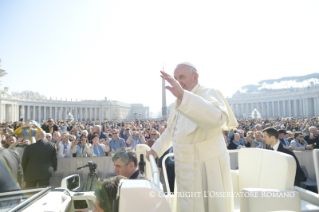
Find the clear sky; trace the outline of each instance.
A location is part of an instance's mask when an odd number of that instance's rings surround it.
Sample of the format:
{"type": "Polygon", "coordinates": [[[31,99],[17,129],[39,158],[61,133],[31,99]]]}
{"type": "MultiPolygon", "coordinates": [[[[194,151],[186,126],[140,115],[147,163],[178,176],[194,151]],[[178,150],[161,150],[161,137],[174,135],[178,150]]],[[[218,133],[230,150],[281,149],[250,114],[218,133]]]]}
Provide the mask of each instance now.
{"type": "MultiPolygon", "coordinates": [[[[243,85],[254,84],[261,80],[278,78],[286,76],[296,76],[319,72],[319,1],[283,1],[279,0],[227,1],[191,1],[183,0],[179,1],[165,0],[157,1],[121,0],[117,1],[97,0],[14,0],[0,0],[0,50],[1,66],[8,74],[1,79],[1,89],[9,86],[9,91],[20,92],[27,90],[35,91],[50,98],[95,99],[105,99],[117,100],[129,103],[142,103],[151,107],[151,111],[161,110],[161,84],[160,71],[164,65],[166,71],[172,74],[177,63],[188,61],[195,65],[200,75],[200,84],[216,88],[229,97],[243,85]]],[[[167,90],[167,100],[168,104],[175,100],[167,90]]]]}

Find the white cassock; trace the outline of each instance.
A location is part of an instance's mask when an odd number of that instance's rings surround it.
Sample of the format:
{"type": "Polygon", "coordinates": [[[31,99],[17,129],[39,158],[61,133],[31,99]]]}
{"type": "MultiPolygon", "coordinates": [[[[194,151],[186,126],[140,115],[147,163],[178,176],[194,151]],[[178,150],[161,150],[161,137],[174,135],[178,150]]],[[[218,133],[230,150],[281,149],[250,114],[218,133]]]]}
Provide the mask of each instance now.
{"type": "Polygon", "coordinates": [[[206,192],[210,192],[211,196],[220,192],[232,192],[232,184],[230,170],[230,163],[229,154],[222,134],[222,130],[229,130],[238,126],[238,124],[227,102],[221,93],[217,90],[205,87],[198,84],[190,92],[185,90],[181,104],[176,109],[176,101],[172,109],[168,119],[167,128],[151,148],[160,156],[173,145],[175,160],[175,172],[177,189],[181,196],[187,192],[201,192],[195,197],[177,197],[177,211],[185,212],[202,211],[209,211],[224,212],[233,211],[233,197],[210,197],[206,192]]]}

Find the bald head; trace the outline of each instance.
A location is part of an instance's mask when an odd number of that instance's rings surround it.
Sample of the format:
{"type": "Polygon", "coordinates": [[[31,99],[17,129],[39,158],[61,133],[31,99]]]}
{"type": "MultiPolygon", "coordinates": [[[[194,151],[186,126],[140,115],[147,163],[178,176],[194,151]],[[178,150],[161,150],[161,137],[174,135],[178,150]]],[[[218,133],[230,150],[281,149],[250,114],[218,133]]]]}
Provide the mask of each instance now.
{"type": "Polygon", "coordinates": [[[41,139],[45,139],[44,138],[46,134],[46,132],[44,131],[39,130],[38,132],[37,130],[35,137],[36,141],[37,141],[41,139]]]}

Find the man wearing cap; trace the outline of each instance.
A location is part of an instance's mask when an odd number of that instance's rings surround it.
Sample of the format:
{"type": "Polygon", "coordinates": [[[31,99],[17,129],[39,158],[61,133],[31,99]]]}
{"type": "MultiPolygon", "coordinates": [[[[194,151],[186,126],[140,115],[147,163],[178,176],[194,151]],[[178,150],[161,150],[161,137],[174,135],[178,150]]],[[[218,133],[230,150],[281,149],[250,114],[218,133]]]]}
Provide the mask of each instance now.
{"type": "Polygon", "coordinates": [[[286,133],[287,134],[285,130],[279,130],[278,133],[279,133],[278,137],[278,141],[282,144],[284,148],[289,149],[290,144],[286,137],[286,133]]]}
{"type": "Polygon", "coordinates": [[[156,157],[160,157],[168,149],[173,145],[175,161],[175,170],[177,191],[185,194],[197,192],[202,195],[194,197],[187,197],[188,195],[177,196],[176,211],[233,211],[233,198],[225,196],[218,198],[209,198],[204,195],[204,191],[225,192],[232,192],[232,187],[229,156],[222,133],[223,130],[228,131],[238,126],[238,124],[227,102],[221,93],[217,90],[202,86],[198,84],[198,79],[199,75],[194,65],[187,63],[180,63],[175,69],[173,77],[161,70],[161,77],[167,81],[170,85],[165,87],[177,98],[168,117],[167,128],[147,153],[147,158],[151,153],[156,157]]]}

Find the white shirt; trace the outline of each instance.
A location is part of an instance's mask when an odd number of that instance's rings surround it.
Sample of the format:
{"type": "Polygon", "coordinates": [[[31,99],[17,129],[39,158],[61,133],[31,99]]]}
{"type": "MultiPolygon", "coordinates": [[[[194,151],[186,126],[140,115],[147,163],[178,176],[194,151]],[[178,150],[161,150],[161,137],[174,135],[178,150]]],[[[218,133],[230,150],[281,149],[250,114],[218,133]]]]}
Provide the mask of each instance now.
{"type": "Polygon", "coordinates": [[[277,151],[280,143],[277,139],[277,143],[272,147],[274,150],[275,151],[277,151]]]}
{"type": "Polygon", "coordinates": [[[64,145],[65,145],[63,141],[60,141],[58,149],[58,156],[59,158],[72,157],[72,152],[71,148],[72,144],[69,140],[67,143],[67,148],[65,153],[64,150],[64,145]]]}

